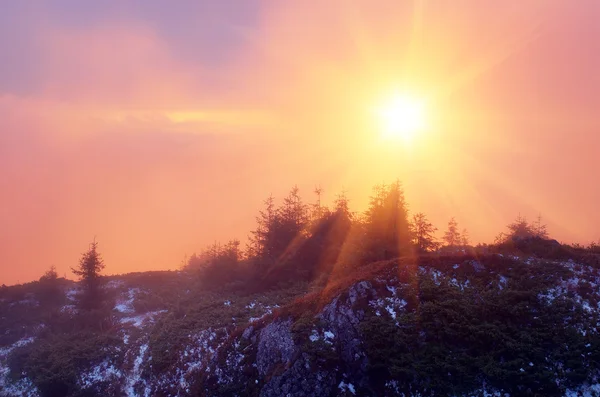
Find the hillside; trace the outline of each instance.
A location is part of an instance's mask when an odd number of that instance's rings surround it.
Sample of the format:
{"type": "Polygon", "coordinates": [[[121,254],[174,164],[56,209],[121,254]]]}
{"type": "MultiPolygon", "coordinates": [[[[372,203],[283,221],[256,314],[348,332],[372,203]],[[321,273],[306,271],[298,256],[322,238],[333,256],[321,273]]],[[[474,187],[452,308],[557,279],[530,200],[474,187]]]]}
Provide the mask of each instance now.
{"type": "Polygon", "coordinates": [[[195,274],[183,272],[150,272],[107,278],[104,288],[110,303],[108,321],[81,315],[74,304],[79,285],[63,280],[64,299],[58,303],[43,300],[38,283],[0,289],[0,314],[3,333],[0,337],[0,396],[199,396],[449,396],[600,396],[600,275],[596,256],[575,254],[544,259],[544,255],[526,254],[522,251],[422,256],[365,264],[348,271],[342,278],[297,282],[251,291],[234,286],[217,290],[200,289],[195,274]]]}

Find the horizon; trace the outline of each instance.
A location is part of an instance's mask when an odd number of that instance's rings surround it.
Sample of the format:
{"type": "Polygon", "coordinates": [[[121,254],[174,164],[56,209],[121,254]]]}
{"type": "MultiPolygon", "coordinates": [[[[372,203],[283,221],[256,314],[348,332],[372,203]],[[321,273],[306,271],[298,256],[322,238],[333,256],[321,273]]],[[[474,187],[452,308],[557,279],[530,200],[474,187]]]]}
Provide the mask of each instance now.
{"type": "Polygon", "coordinates": [[[305,202],[313,202],[313,189],[318,185],[324,189],[323,201],[330,204],[340,191],[347,191],[352,211],[364,212],[373,185],[400,178],[411,213],[424,212],[442,234],[451,216],[469,231],[473,243],[491,242],[519,213],[531,220],[541,213],[552,237],[561,242],[586,244],[600,240],[599,186],[593,184],[600,152],[600,122],[596,114],[600,96],[600,81],[594,74],[600,67],[600,28],[593,17],[600,14],[600,3],[590,0],[578,2],[540,1],[515,5],[491,1],[427,4],[417,0],[401,4],[388,0],[362,4],[342,1],[284,4],[261,1],[183,1],[168,7],[155,0],[138,5],[112,0],[99,5],[64,0],[48,3],[39,1],[6,4],[0,19],[0,47],[4,60],[0,66],[0,226],[0,285],[35,281],[52,265],[68,276],[95,235],[109,274],[178,269],[182,258],[213,242],[236,238],[245,241],[265,198],[271,193],[279,200],[296,184],[305,202]],[[422,118],[406,121],[407,113],[422,118]]]}

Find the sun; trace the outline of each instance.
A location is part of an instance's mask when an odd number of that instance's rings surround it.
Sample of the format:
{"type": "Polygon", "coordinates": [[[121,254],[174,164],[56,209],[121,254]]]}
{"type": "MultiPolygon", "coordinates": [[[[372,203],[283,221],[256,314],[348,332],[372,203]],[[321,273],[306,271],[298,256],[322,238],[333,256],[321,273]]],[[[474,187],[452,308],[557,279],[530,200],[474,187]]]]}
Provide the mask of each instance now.
{"type": "Polygon", "coordinates": [[[426,111],[424,102],[418,98],[402,95],[396,95],[380,106],[377,110],[377,116],[379,120],[382,135],[386,138],[401,139],[406,142],[413,140],[415,136],[423,132],[426,126],[426,111]]]}

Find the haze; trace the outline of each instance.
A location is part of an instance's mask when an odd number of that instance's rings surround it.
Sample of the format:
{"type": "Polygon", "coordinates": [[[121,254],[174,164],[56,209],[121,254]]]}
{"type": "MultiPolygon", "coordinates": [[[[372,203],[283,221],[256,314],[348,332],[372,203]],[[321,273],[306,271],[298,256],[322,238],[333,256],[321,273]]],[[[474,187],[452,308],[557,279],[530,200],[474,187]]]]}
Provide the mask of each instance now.
{"type": "Polygon", "coordinates": [[[469,231],[474,242],[489,242],[518,213],[532,218],[542,213],[552,236],[561,241],[587,243],[600,238],[600,186],[596,181],[600,168],[600,74],[600,3],[594,0],[509,2],[485,1],[244,1],[230,0],[165,2],[156,0],[88,2],[61,0],[4,2],[0,18],[0,285],[35,280],[51,265],[66,276],[95,236],[109,273],[178,268],[183,257],[218,239],[245,238],[266,195],[281,197],[296,183],[308,202],[315,185],[323,186],[325,202],[345,188],[354,211],[363,211],[372,185],[400,177],[412,211],[424,211],[441,230],[452,215],[469,231]],[[398,89],[428,100],[428,130],[408,143],[381,141],[371,108],[398,89]]]}

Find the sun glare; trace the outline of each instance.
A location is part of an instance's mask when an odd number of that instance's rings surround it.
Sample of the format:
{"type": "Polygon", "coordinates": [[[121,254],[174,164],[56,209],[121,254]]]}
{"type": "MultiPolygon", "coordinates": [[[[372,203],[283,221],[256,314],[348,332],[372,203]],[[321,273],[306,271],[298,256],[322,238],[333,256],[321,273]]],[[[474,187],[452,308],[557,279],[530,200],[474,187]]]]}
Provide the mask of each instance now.
{"type": "Polygon", "coordinates": [[[398,138],[409,142],[426,128],[426,116],[424,102],[418,99],[406,96],[395,96],[381,106],[377,112],[383,136],[387,138],[398,138]]]}

